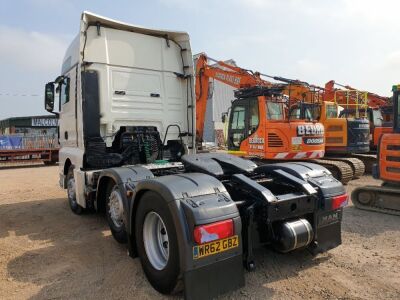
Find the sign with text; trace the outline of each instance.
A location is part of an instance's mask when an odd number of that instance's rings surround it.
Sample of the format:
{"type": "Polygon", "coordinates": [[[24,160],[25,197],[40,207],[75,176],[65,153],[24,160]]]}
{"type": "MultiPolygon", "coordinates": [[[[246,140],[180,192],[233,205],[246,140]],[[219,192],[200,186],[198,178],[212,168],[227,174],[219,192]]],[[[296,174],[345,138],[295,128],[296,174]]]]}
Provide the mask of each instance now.
{"type": "Polygon", "coordinates": [[[22,147],[22,137],[1,136],[0,136],[0,150],[6,150],[21,149],[22,147]]]}
{"type": "Polygon", "coordinates": [[[58,119],[50,118],[32,118],[32,127],[57,127],[58,123],[58,119]]]}

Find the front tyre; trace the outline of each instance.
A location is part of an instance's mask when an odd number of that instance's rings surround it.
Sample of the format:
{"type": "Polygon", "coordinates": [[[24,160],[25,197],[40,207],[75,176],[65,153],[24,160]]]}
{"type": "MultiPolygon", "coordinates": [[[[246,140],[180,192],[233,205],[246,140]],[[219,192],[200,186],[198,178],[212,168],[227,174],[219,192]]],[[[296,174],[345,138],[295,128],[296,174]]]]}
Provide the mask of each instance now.
{"type": "Polygon", "coordinates": [[[127,234],[125,225],[124,220],[124,207],[120,188],[114,183],[109,185],[107,194],[106,199],[106,214],[108,223],[113,236],[116,241],[120,243],[127,243],[127,234]]]}
{"type": "Polygon", "coordinates": [[[149,281],[154,288],[161,293],[168,294],[177,292],[181,289],[178,278],[180,273],[178,241],[176,231],[173,220],[166,201],[158,194],[151,191],[147,191],[140,200],[136,214],[135,223],[135,233],[137,248],[143,269],[149,281]]]}
{"type": "Polygon", "coordinates": [[[68,170],[67,177],[67,193],[69,205],[73,213],[79,215],[83,213],[83,207],[82,207],[77,203],[76,194],[76,185],[73,171],[75,167],[71,166],[70,166],[68,170]]]}

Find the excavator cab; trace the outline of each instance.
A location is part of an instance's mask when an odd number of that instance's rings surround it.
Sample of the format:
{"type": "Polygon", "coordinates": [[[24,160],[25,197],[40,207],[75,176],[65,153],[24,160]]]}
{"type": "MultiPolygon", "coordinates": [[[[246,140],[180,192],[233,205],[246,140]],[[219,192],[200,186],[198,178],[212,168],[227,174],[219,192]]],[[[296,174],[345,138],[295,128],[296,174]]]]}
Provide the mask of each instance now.
{"type": "MultiPolygon", "coordinates": [[[[393,120],[387,120],[388,118],[384,116],[383,111],[380,107],[369,107],[366,109],[360,109],[360,115],[361,115],[369,120],[370,128],[370,150],[376,150],[379,143],[380,137],[385,133],[391,133],[393,130],[393,120]]],[[[339,117],[342,118],[346,118],[346,116],[351,116],[351,115],[355,116],[356,112],[354,108],[344,109],[340,112],[339,117]]]]}
{"type": "Polygon", "coordinates": [[[396,133],[400,133],[400,86],[396,86],[392,89],[394,89],[394,93],[393,97],[394,101],[394,113],[395,111],[394,118],[394,132],[396,133]]]}
{"type": "Polygon", "coordinates": [[[393,125],[393,134],[384,134],[380,141],[378,152],[378,156],[379,160],[377,168],[375,170],[374,175],[378,178],[388,182],[396,182],[398,185],[400,182],[400,107],[399,103],[400,93],[400,85],[394,85],[393,88],[393,110],[394,114],[393,125]]]}
{"type": "Polygon", "coordinates": [[[255,88],[240,89],[235,92],[236,99],[232,102],[228,131],[228,149],[231,154],[251,156],[266,159],[281,160],[319,158],[323,156],[324,152],[324,129],[322,125],[314,121],[313,114],[310,106],[303,105],[289,109],[288,98],[282,92],[282,88],[266,87],[253,87],[255,88]]]}
{"type": "Polygon", "coordinates": [[[378,164],[374,165],[373,174],[375,178],[383,180],[382,186],[370,186],[360,187],[354,190],[351,196],[353,204],[357,207],[361,209],[376,211],[400,216],[400,107],[399,103],[400,99],[400,84],[393,86],[393,133],[383,134],[380,140],[378,150],[378,164]]]}
{"type": "Polygon", "coordinates": [[[323,101],[321,104],[321,115],[320,122],[324,124],[326,132],[326,152],[336,154],[367,153],[370,151],[370,129],[369,120],[361,114],[358,107],[357,107],[352,110],[347,109],[352,106],[349,104],[341,106],[335,101],[323,101]],[[344,113],[340,115],[341,108],[344,113]]]}

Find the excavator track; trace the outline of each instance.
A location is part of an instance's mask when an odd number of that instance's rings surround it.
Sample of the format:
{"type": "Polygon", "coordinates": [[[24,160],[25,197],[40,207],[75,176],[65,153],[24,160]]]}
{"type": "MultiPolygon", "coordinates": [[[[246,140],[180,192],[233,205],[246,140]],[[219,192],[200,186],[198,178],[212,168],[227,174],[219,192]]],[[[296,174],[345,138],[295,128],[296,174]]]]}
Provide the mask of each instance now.
{"type": "Polygon", "coordinates": [[[368,174],[372,174],[372,171],[373,165],[377,163],[377,155],[375,154],[352,154],[352,156],[361,160],[362,160],[365,166],[365,172],[368,174]]]}
{"type": "Polygon", "coordinates": [[[320,165],[321,165],[329,170],[335,178],[345,185],[351,180],[353,179],[354,173],[352,167],[348,164],[344,162],[339,160],[321,159],[315,159],[309,161],[320,165]]]}
{"type": "Polygon", "coordinates": [[[363,161],[357,158],[351,157],[326,157],[327,160],[341,161],[347,164],[352,168],[353,172],[353,179],[359,178],[364,175],[366,166],[365,165],[363,161]]]}
{"type": "Polygon", "coordinates": [[[383,186],[369,186],[356,188],[352,193],[351,198],[354,206],[360,209],[378,212],[400,216],[400,189],[393,186],[381,185],[383,186]]]}

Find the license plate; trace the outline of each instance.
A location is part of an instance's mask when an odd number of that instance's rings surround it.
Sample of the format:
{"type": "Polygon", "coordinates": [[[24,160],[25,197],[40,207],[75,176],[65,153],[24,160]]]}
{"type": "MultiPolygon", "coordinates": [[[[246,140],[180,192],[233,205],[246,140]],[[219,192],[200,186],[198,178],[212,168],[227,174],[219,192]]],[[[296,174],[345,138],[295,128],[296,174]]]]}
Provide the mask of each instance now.
{"type": "Polygon", "coordinates": [[[193,247],[193,259],[197,259],[212,255],[229,250],[235,248],[239,246],[239,239],[237,235],[231,237],[219,240],[196,246],[193,247]]]}

